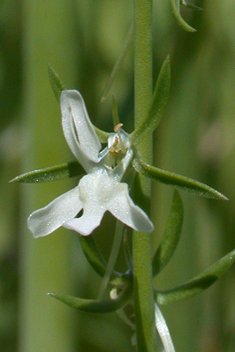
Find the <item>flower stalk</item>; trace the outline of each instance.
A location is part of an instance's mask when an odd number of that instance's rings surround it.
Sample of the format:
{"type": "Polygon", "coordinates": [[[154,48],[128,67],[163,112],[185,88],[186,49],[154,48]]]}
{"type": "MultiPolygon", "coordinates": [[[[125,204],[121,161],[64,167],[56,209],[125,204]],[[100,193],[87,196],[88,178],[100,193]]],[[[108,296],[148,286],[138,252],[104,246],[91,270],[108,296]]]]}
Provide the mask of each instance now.
{"type": "MultiPolygon", "coordinates": [[[[152,277],[151,254],[151,236],[148,234],[134,231],[133,236],[133,264],[134,286],[135,314],[136,323],[137,345],[138,351],[157,351],[157,336],[155,326],[153,289],[152,277]]],[[[135,27],[134,32],[134,48],[135,86],[135,128],[137,128],[144,120],[150,107],[152,98],[152,0],[134,0],[134,21],[135,27]]],[[[134,190],[140,194],[142,199],[138,199],[142,209],[149,213],[150,206],[151,186],[150,180],[138,174],[138,187],[134,190]]],[[[137,150],[141,158],[146,162],[152,163],[152,135],[147,133],[138,141],[137,150]]]]}

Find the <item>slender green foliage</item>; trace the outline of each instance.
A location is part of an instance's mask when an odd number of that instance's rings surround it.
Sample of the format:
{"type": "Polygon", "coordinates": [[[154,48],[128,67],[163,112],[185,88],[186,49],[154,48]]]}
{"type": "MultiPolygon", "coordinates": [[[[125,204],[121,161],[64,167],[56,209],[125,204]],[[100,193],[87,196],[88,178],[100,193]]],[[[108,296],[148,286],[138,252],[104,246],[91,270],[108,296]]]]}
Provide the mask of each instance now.
{"type": "Polygon", "coordinates": [[[179,242],[180,238],[183,220],[184,209],[183,208],[183,203],[179,194],[175,189],[170,214],[168,220],[166,229],[164,235],[158,248],[154,256],[153,261],[153,276],[157,275],[167,264],[170,260],[179,242]]]}
{"type": "Polygon", "coordinates": [[[219,279],[231,266],[235,260],[235,250],[226,255],[211,266],[202,273],[193,279],[184,284],[169,290],[163,291],[155,291],[155,299],[159,304],[164,305],[174,302],[185,300],[191,297],[200,293],[209,287],[219,279]]]}
{"type": "Polygon", "coordinates": [[[164,114],[167,104],[169,96],[170,90],[170,84],[171,80],[170,75],[170,60],[169,55],[163,64],[158,77],[154,91],[150,108],[145,119],[143,119],[142,123],[133,131],[130,137],[134,144],[138,144],[140,140],[145,134],[145,133],[149,134],[153,133],[159,124],[164,114]]]}
{"type": "Polygon", "coordinates": [[[41,169],[32,171],[18,176],[11,180],[10,182],[33,183],[42,183],[60,180],[63,179],[78,176],[82,174],[80,173],[84,173],[84,170],[80,164],[76,161],[70,161],[72,162],[65,163],[58,165],[41,169]]]}
{"type": "Polygon", "coordinates": [[[174,16],[181,27],[185,30],[189,32],[196,32],[196,30],[185,22],[180,13],[180,0],[171,0],[172,11],[174,16]]]}
{"type": "Polygon", "coordinates": [[[161,169],[147,164],[138,158],[133,161],[133,165],[136,171],[155,181],[161,182],[165,184],[180,188],[187,191],[198,194],[199,196],[223,200],[229,200],[225,196],[216,190],[207,185],[187,177],[180,175],[167,171],[161,169]]]}
{"type": "Polygon", "coordinates": [[[71,307],[84,312],[91,313],[108,313],[113,312],[125,306],[129,299],[132,292],[132,285],[126,285],[126,288],[124,288],[117,298],[108,300],[98,300],[84,299],[68,295],[65,295],[61,293],[48,293],[49,296],[53,297],[71,307]]]}

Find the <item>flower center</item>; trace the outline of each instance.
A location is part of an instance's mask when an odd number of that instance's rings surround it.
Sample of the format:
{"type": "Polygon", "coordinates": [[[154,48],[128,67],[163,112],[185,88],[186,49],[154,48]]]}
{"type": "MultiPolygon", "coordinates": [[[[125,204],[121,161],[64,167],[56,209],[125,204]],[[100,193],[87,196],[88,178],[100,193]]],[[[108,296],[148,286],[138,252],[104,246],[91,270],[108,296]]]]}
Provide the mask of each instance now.
{"type": "Polygon", "coordinates": [[[117,133],[112,134],[108,139],[108,145],[109,153],[112,155],[122,154],[125,155],[130,143],[129,142],[129,138],[127,134],[121,129],[122,124],[120,124],[115,127],[115,132],[117,133]]]}

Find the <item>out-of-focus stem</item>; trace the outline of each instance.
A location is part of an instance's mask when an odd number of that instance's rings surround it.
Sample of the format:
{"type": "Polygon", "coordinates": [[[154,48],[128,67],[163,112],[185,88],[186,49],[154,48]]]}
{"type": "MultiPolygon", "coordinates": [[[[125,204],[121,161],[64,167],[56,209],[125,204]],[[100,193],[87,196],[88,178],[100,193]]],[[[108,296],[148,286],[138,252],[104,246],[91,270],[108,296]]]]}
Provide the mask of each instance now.
{"type": "MultiPolygon", "coordinates": [[[[68,148],[63,138],[59,106],[54,97],[48,78],[47,66],[50,62],[64,80],[67,86],[71,86],[74,82],[69,81],[69,77],[75,77],[75,61],[72,23],[73,19],[72,2],[65,0],[46,0],[41,1],[31,0],[24,0],[22,5],[23,23],[24,90],[24,135],[23,142],[27,142],[24,164],[22,168],[24,172],[34,169],[48,166],[66,161],[68,148]]],[[[71,239],[60,230],[46,238],[34,240],[27,228],[26,219],[30,212],[45,205],[70,188],[69,182],[61,181],[38,185],[22,185],[22,223],[20,263],[20,294],[19,351],[26,352],[59,351],[73,351],[71,334],[72,328],[71,316],[72,312],[69,308],[53,300],[46,295],[48,291],[70,292],[71,278],[69,267],[71,239]]]]}

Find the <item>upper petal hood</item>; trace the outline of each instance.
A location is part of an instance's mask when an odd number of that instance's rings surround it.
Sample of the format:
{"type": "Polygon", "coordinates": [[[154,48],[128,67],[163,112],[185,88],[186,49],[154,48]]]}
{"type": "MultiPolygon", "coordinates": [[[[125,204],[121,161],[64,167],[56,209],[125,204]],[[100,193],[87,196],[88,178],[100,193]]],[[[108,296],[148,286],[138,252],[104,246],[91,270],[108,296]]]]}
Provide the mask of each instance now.
{"type": "Polygon", "coordinates": [[[96,133],[94,128],[89,118],[84,101],[81,95],[78,91],[74,90],[64,90],[61,94],[60,102],[62,115],[62,126],[65,138],[71,150],[75,156],[82,165],[86,170],[86,171],[90,171],[93,163],[97,163],[99,159],[98,155],[101,148],[101,144],[96,133]]]}

